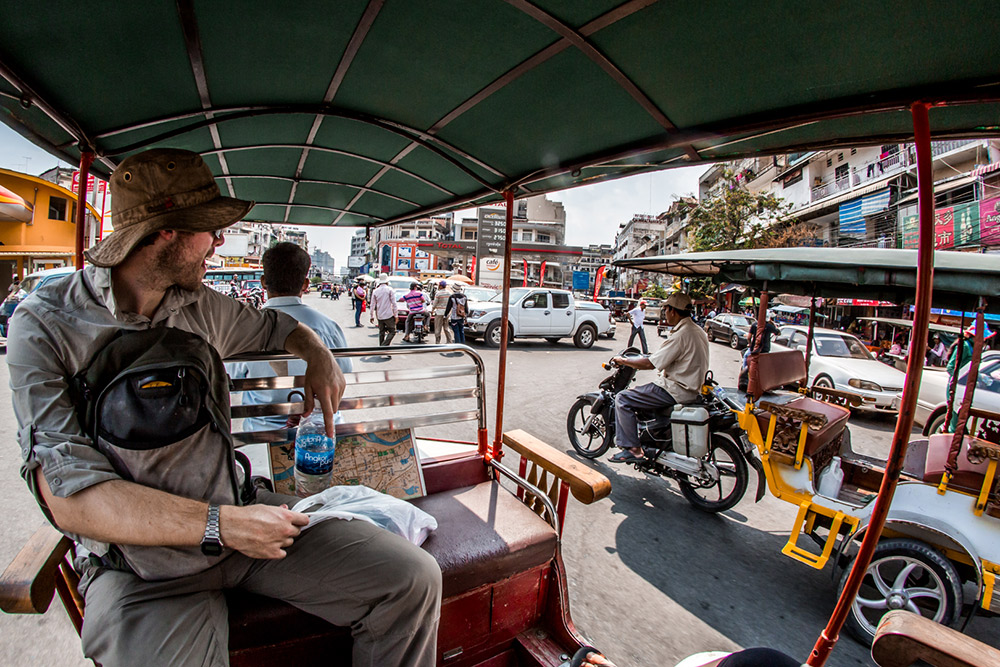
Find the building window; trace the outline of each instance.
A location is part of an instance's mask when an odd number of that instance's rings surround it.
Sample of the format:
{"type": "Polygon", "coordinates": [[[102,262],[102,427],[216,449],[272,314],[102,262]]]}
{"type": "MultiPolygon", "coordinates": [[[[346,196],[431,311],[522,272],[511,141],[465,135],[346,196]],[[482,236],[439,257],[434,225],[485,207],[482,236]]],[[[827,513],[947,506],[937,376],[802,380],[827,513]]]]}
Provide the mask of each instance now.
{"type": "Polygon", "coordinates": [[[838,162],[842,162],[844,158],[844,154],[843,153],[839,153],[838,156],[838,162]]]}
{"type": "Polygon", "coordinates": [[[477,230],[473,229],[463,229],[462,240],[476,240],[477,236],[477,230]]]}
{"type": "Polygon", "coordinates": [[[855,148],[851,148],[850,153],[852,156],[856,154],[857,153],[857,149],[855,148]]]}
{"type": "Polygon", "coordinates": [[[417,238],[426,238],[427,236],[427,232],[423,230],[417,232],[417,238]]]}
{"type": "Polygon", "coordinates": [[[533,231],[529,230],[522,230],[520,240],[523,242],[532,242],[534,237],[533,231]]]}
{"type": "Polygon", "coordinates": [[[400,238],[409,238],[410,236],[410,232],[409,230],[405,230],[400,233],[400,238]]]}
{"type": "Polygon", "coordinates": [[[829,167],[833,166],[832,165],[832,158],[827,158],[826,162],[826,166],[829,167]]]}
{"type": "Polygon", "coordinates": [[[835,181],[839,184],[843,182],[848,178],[849,174],[849,164],[845,164],[840,166],[836,167],[835,172],[835,181]]]}
{"type": "Polygon", "coordinates": [[[551,236],[548,234],[543,234],[539,233],[537,238],[537,242],[542,243],[550,243],[551,241],[551,236]]]}
{"type": "Polygon", "coordinates": [[[49,201],[49,210],[48,215],[49,219],[67,221],[67,199],[62,197],[50,196],[49,201]]]}
{"type": "Polygon", "coordinates": [[[796,183],[800,182],[803,178],[803,171],[800,167],[787,175],[783,180],[783,187],[786,188],[796,183]]]}

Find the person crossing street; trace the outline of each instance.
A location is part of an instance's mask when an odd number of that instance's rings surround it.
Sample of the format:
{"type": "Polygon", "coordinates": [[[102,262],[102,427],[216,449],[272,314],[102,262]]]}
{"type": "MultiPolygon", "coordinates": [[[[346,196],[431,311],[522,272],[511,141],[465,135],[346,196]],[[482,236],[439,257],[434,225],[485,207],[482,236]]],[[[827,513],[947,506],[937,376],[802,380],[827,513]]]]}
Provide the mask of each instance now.
{"type": "Polygon", "coordinates": [[[448,282],[441,280],[438,286],[439,288],[435,294],[432,307],[434,331],[435,335],[435,343],[440,344],[442,335],[444,335],[446,343],[452,343],[454,338],[452,329],[445,313],[448,304],[452,293],[448,288],[448,282]]]}
{"type": "Polygon", "coordinates": [[[629,311],[629,315],[632,327],[627,347],[631,347],[634,339],[638,334],[643,354],[648,354],[648,348],[644,330],[644,324],[645,310],[647,306],[646,302],[640,300],[636,307],[629,311]]]}

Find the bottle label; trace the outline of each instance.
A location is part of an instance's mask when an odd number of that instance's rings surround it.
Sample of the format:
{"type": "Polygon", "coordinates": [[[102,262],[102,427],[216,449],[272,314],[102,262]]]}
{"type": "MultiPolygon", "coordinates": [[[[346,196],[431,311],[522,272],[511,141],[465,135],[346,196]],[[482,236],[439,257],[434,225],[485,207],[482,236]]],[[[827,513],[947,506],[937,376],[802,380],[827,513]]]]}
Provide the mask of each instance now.
{"type": "Polygon", "coordinates": [[[323,434],[302,434],[296,439],[295,454],[295,466],[298,471],[310,475],[324,475],[331,472],[335,454],[334,441],[323,434]]]}

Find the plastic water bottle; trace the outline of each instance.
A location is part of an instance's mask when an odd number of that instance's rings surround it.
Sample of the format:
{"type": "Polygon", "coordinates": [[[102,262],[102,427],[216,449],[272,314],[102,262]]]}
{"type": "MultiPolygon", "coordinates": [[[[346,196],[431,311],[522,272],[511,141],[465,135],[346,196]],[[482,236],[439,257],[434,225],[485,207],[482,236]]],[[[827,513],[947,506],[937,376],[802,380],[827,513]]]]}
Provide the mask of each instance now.
{"type": "Polygon", "coordinates": [[[301,497],[309,496],[324,490],[331,485],[333,464],[335,455],[335,439],[326,435],[322,409],[318,407],[300,422],[295,441],[295,460],[294,475],[296,494],[301,497]]]}
{"type": "Polygon", "coordinates": [[[834,456],[831,462],[826,469],[819,474],[818,493],[823,496],[833,499],[837,498],[841,489],[844,477],[844,473],[841,467],[841,461],[840,457],[834,456]]]}

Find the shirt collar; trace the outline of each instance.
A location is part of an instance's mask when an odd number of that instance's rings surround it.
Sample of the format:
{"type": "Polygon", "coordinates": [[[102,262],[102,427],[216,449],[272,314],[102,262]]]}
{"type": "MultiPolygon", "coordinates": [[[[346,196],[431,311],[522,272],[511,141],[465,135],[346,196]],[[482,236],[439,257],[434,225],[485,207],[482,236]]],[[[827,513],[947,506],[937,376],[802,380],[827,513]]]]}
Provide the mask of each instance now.
{"type": "MultiPolygon", "coordinates": [[[[98,301],[107,308],[117,320],[128,323],[146,322],[155,323],[175,313],[181,308],[196,301],[198,297],[198,292],[191,292],[175,286],[168,289],[152,319],[139,314],[121,311],[118,307],[112,287],[112,270],[108,267],[99,267],[91,265],[85,272],[85,278],[89,278],[94,290],[94,294],[98,301]]],[[[203,285],[200,289],[209,289],[203,285]]]]}
{"type": "Polygon", "coordinates": [[[272,308],[293,305],[300,305],[303,303],[301,298],[296,296],[279,296],[275,297],[269,297],[264,306],[266,308],[272,308]]]}

